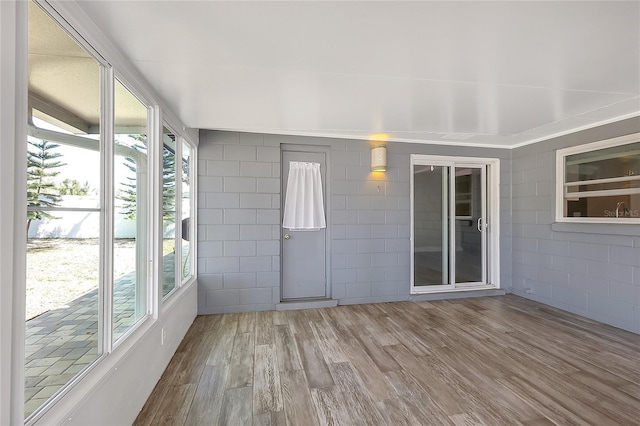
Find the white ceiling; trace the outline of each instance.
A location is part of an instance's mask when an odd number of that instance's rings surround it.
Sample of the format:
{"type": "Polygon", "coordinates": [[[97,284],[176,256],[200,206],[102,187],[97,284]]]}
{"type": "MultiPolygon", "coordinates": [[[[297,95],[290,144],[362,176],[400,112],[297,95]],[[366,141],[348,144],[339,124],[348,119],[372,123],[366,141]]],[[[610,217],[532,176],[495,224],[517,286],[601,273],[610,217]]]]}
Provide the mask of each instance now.
{"type": "Polygon", "coordinates": [[[640,113],[640,1],[472,2],[321,2],[111,1],[80,1],[80,5],[97,25],[143,74],[186,125],[196,128],[363,138],[377,132],[390,133],[390,140],[515,146],[640,113]]]}

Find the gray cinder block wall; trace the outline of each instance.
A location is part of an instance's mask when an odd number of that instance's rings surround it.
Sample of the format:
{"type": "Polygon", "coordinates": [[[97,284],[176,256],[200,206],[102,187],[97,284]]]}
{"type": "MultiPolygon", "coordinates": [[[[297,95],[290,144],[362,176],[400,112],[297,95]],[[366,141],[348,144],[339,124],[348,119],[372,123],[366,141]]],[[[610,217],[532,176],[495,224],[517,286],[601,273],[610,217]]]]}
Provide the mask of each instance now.
{"type": "Polygon", "coordinates": [[[510,150],[416,144],[388,143],[388,172],[373,179],[370,172],[370,143],[365,141],[214,131],[201,131],[199,148],[198,309],[200,314],[274,309],[280,298],[280,155],[281,144],[327,146],[331,151],[331,210],[328,214],[331,238],[331,269],[328,278],[331,284],[331,297],[343,304],[403,300],[408,299],[410,282],[410,154],[450,155],[501,158],[501,252],[502,260],[501,283],[503,288],[510,289],[511,261],[510,150]]]}
{"type": "Polygon", "coordinates": [[[619,122],[519,148],[513,150],[513,272],[512,291],[516,294],[628,330],[640,333],[640,225],[622,224],[581,224],[555,223],[555,166],[556,150],[568,147],[640,132],[640,117],[619,122]]]}

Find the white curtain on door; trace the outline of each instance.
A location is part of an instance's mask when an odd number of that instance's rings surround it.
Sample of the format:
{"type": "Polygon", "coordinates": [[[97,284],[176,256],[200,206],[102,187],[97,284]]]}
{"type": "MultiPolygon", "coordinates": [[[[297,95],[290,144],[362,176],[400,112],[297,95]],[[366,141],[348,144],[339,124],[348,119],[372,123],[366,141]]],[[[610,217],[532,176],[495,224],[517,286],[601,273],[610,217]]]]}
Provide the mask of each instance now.
{"type": "Polygon", "coordinates": [[[326,228],[320,167],[320,163],[296,162],[290,162],[285,201],[283,227],[292,230],[317,230],[322,228],[326,228]]]}

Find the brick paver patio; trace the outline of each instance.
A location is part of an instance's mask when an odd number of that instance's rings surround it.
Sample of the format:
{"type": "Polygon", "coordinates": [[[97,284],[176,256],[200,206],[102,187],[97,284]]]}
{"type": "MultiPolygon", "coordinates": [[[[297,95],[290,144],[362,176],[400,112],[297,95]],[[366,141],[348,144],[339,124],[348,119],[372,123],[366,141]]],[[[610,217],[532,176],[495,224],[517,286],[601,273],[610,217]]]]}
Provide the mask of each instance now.
{"type": "MultiPolygon", "coordinates": [[[[98,290],[95,289],[56,309],[48,311],[26,322],[25,397],[25,417],[29,416],[49,398],[98,357],[98,290]]],[[[114,280],[114,339],[126,332],[135,322],[135,271],[114,280]]],[[[174,254],[169,254],[164,257],[164,274],[168,277],[174,276],[174,254]]],[[[171,287],[167,288],[166,278],[162,294],[167,294],[171,287]]]]}

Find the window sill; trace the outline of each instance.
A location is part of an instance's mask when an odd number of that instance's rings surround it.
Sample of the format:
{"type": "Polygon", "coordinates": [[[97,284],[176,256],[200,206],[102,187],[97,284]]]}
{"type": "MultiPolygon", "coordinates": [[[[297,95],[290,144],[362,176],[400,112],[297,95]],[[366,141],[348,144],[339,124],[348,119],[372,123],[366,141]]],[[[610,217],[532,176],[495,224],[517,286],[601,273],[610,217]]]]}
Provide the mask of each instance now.
{"type": "Polygon", "coordinates": [[[552,231],[596,234],[619,235],[630,236],[640,236],[640,225],[636,223],[580,223],[560,222],[556,222],[552,224],[552,231]]]}

